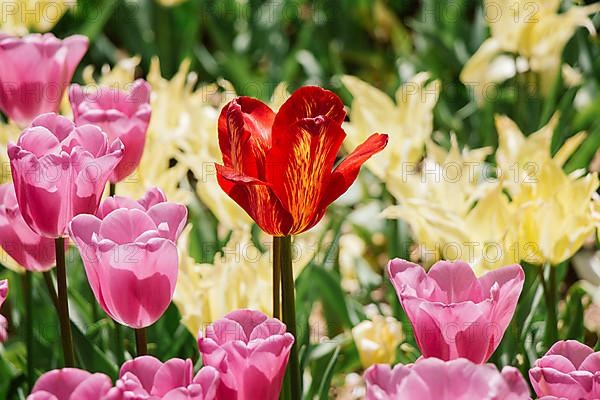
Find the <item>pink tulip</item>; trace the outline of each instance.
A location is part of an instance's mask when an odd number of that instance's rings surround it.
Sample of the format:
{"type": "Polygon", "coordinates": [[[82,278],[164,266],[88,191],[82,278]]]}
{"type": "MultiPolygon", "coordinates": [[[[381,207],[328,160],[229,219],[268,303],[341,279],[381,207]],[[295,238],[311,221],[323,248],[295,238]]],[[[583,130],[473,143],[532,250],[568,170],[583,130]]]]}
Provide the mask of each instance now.
{"type": "Polygon", "coordinates": [[[95,212],[108,179],[114,168],[122,158],[122,144],[118,141],[109,146],[107,136],[97,127],[90,125],[76,126],[69,120],[59,115],[50,113],[41,115],[34,120],[29,128],[25,129],[19,138],[16,145],[8,144],[8,152],[17,200],[24,219],[33,231],[48,238],[56,238],[64,235],[69,222],[75,215],[95,212]]]}
{"type": "Polygon", "coordinates": [[[105,87],[99,88],[94,92],[87,93],[80,85],[72,85],[69,92],[69,96],[76,124],[91,124],[99,126],[108,136],[110,144],[117,139],[121,140],[124,146],[124,154],[123,158],[112,174],[110,181],[115,184],[131,175],[138,166],[142,156],[151,113],[150,100],[150,85],[145,81],[140,79],[134,82],[129,93],[117,89],[105,87]]]}
{"type": "Polygon", "coordinates": [[[46,271],[52,268],[55,264],[55,253],[54,240],[43,237],[32,231],[23,218],[20,211],[15,194],[14,187],[12,183],[0,185],[0,245],[12,259],[14,259],[18,264],[31,271],[46,271]]]}
{"type": "Polygon", "coordinates": [[[500,373],[493,364],[480,365],[463,358],[450,361],[445,361],[435,358],[421,358],[413,365],[397,365],[392,369],[387,365],[374,365],[365,371],[365,379],[367,388],[366,400],[521,400],[530,399],[528,386],[525,380],[518,370],[512,367],[505,367],[500,373]]]}
{"type": "Polygon", "coordinates": [[[43,35],[37,34],[31,34],[21,38],[0,34],[0,109],[11,119],[21,126],[26,126],[40,114],[51,112],[57,112],[65,90],[69,84],[75,70],[88,48],[88,40],[85,36],[77,35],[71,36],[63,40],[58,39],[51,32],[43,35]]]}
{"type": "Polygon", "coordinates": [[[530,380],[535,391],[540,396],[551,396],[547,398],[563,398],[567,400],[596,399],[600,398],[600,352],[594,352],[590,347],[573,340],[556,342],[547,353],[535,363],[529,372],[530,380]]]}
{"type": "MultiPolygon", "coordinates": [[[[0,343],[5,342],[7,337],[8,322],[4,316],[0,315],[0,343]]],[[[8,280],[0,280],[0,308],[8,296],[8,280]]]]}
{"type": "Polygon", "coordinates": [[[97,216],[84,214],[76,216],[70,224],[70,233],[81,254],[89,283],[98,302],[110,317],[120,323],[137,329],[149,326],[158,320],[170,304],[174,291],[178,273],[178,255],[175,243],[185,224],[187,217],[187,209],[182,205],[167,202],[163,193],[157,189],[152,189],[141,200],[137,201],[121,197],[108,198],[99,207],[97,216]]]}
{"type": "Polygon", "coordinates": [[[485,363],[497,348],[514,313],[524,280],[524,272],[519,265],[507,266],[488,273],[477,279],[471,267],[465,262],[438,261],[427,274],[421,266],[400,259],[396,259],[389,262],[388,272],[403,307],[413,327],[417,343],[424,357],[436,357],[446,361],[462,357],[477,363],[485,363]]]}
{"type": "Polygon", "coordinates": [[[31,393],[27,399],[30,400],[102,400],[111,388],[112,383],[109,377],[100,373],[91,374],[91,373],[83,370],[72,368],[64,368],[50,371],[42,375],[35,384],[31,393]]]}
{"type": "Polygon", "coordinates": [[[280,393],[283,379],[294,337],[286,331],[286,326],[278,320],[270,318],[258,311],[248,310],[237,310],[208,326],[204,336],[200,333],[198,344],[204,365],[214,366],[221,374],[222,383],[219,389],[218,398],[222,400],[276,400],[280,393]]]}
{"type": "Polygon", "coordinates": [[[202,367],[197,374],[193,376],[193,365],[190,359],[184,360],[175,358],[163,363],[151,356],[142,356],[126,362],[121,366],[120,377],[105,399],[112,400],[158,399],[165,400],[210,400],[215,399],[220,380],[217,370],[209,366],[202,367]]]}

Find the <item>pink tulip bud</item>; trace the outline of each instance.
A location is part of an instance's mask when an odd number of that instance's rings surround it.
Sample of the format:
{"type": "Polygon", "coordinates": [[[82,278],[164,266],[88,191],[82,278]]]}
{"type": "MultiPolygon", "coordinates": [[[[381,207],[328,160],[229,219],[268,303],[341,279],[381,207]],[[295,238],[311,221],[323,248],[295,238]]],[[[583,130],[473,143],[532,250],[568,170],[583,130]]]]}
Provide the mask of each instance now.
{"type": "Polygon", "coordinates": [[[530,369],[529,374],[530,380],[537,395],[544,399],[561,399],[572,400],[600,398],[600,352],[596,352],[587,346],[574,340],[556,342],[545,355],[534,363],[534,367],[530,369]]]}
{"type": "Polygon", "coordinates": [[[365,372],[366,390],[366,400],[526,400],[530,399],[528,386],[525,380],[518,370],[512,367],[505,367],[500,373],[493,364],[482,365],[473,363],[466,359],[458,359],[446,362],[436,358],[421,358],[413,365],[396,365],[393,369],[388,365],[379,364],[371,367],[365,372]]]}
{"type": "Polygon", "coordinates": [[[13,183],[7,183],[0,186],[0,245],[8,255],[20,265],[30,271],[46,271],[52,268],[55,264],[55,249],[54,240],[43,237],[31,230],[21,215],[15,194],[13,183]]]}
{"type": "Polygon", "coordinates": [[[485,363],[491,356],[499,344],[514,313],[524,280],[524,272],[519,265],[507,266],[488,273],[478,279],[469,265],[463,261],[455,262],[441,261],[433,265],[427,274],[421,266],[399,259],[391,260],[388,266],[389,275],[403,307],[413,327],[417,343],[424,357],[436,357],[446,361],[462,357],[477,363],[485,363]]]}
{"type": "Polygon", "coordinates": [[[258,311],[248,310],[237,310],[208,326],[204,335],[200,332],[198,343],[204,365],[212,366],[220,372],[222,381],[218,395],[219,400],[273,400],[278,399],[281,389],[283,379],[294,337],[286,331],[286,326],[278,320],[270,318],[258,311]]]}
{"type": "Polygon", "coordinates": [[[121,367],[119,379],[104,400],[123,400],[146,399],[177,400],[181,399],[192,400],[214,400],[220,383],[219,374],[216,369],[209,366],[202,367],[197,374],[193,376],[193,365],[190,359],[184,360],[175,358],[163,363],[151,356],[142,356],[126,362],[121,367]]]}
{"type": "Polygon", "coordinates": [[[77,35],[71,36],[63,40],[58,39],[51,32],[43,35],[37,34],[31,34],[21,38],[0,34],[0,109],[11,119],[21,126],[26,126],[39,115],[50,112],[57,112],[64,93],[71,80],[75,70],[88,48],[88,40],[85,36],[77,35]]]}
{"type": "Polygon", "coordinates": [[[138,166],[143,153],[147,130],[151,115],[150,98],[150,86],[146,81],[139,79],[133,83],[128,93],[117,89],[105,87],[97,88],[89,93],[82,87],[76,84],[71,86],[69,96],[76,124],[91,124],[99,126],[108,136],[110,144],[119,138],[124,146],[124,154],[123,158],[114,171],[110,179],[111,183],[117,183],[131,175],[138,166]]]}
{"type": "Polygon", "coordinates": [[[118,141],[109,146],[107,136],[97,127],[90,125],[76,126],[69,120],[56,114],[51,113],[38,116],[20,136],[16,145],[8,144],[8,151],[16,196],[22,216],[33,231],[45,237],[54,238],[65,235],[68,222],[78,214],[95,213],[108,178],[122,157],[122,144],[118,141]]]}
{"type": "MultiPolygon", "coordinates": [[[[5,342],[7,338],[8,323],[5,317],[0,314],[0,343],[5,342]]],[[[0,308],[8,296],[8,280],[0,280],[0,308]]]]}
{"type": "Polygon", "coordinates": [[[50,371],[42,375],[35,384],[31,393],[27,399],[32,400],[102,400],[111,388],[112,383],[109,377],[100,373],[91,374],[91,373],[83,370],[72,368],[65,368],[50,371]]]}
{"type": "Polygon", "coordinates": [[[70,233],[81,254],[89,283],[98,302],[110,317],[120,323],[137,329],[149,326],[158,320],[170,304],[174,291],[178,273],[178,255],[175,243],[187,220],[187,210],[185,206],[167,202],[163,193],[158,189],[151,189],[141,200],[137,201],[122,197],[109,198],[100,205],[97,215],[79,215],[73,219],[70,225],[70,233]]]}

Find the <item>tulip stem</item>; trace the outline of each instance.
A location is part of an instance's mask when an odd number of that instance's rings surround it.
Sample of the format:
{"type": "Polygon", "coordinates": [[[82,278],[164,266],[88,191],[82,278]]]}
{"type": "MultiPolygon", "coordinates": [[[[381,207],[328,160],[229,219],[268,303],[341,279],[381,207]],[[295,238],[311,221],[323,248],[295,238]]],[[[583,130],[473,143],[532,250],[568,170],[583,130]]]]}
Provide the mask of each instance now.
{"type": "Polygon", "coordinates": [[[137,356],[141,356],[146,355],[148,354],[147,345],[147,335],[146,328],[135,329],[136,344],[137,356]]]}
{"type": "Polygon", "coordinates": [[[56,292],[51,271],[44,271],[43,274],[44,280],[46,284],[48,291],[49,296],[54,305],[55,309],[58,311],[59,308],[57,295],[56,292]]]}
{"type": "Polygon", "coordinates": [[[281,241],[277,237],[273,237],[273,288],[272,293],[273,303],[272,301],[273,309],[273,317],[277,319],[281,319],[281,295],[280,291],[281,279],[281,241]]]}
{"type": "Polygon", "coordinates": [[[28,385],[30,392],[33,388],[34,381],[33,354],[33,317],[32,294],[32,271],[26,270],[23,276],[23,291],[26,310],[25,320],[27,356],[27,379],[28,385]]]}
{"type": "Polygon", "coordinates": [[[63,236],[55,239],[56,260],[57,272],[58,300],[58,309],[60,322],[62,343],[65,367],[75,367],[75,360],[70,322],[68,302],[67,282],[65,256],[65,244],[63,236]]]}
{"type": "Polygon", "coordinates": [[[556,268],[549,264],[546,264],[542,270],[542,279],[547,313],[545,331],[545,344],[548,349],[558,340],[558,325],[557,314],[556,293],[557,289],[556,268]],[[547,281],[544,275],[544,270],[548,270],[548,276],[547,281]]]}
{"type": "MultiPolygon", "coordinates": [[[[114,321],[114,342],[115,348],[114,348],[116,360],[119,365],[123,363],[124,348],[122,334],[122,330],[120,324],[114,321]]],[[[109,182],[109,196],[113,198],[116,194],[116,183],[109,182]]],[[[96,306],[94,302],[93,306],[94,310],[96,306]]]]}
{"type": "Polygon", "coordinates": [[[291,349],[288,367],[286,373],[289,377],[289,381],[291,385],[291,400],[300,400],[302,391],[301,384],[298,353],[296,320],[295,307],[295,289],[292,262],[291,247],[291,236],[285,236],[283,237],[274,237],[274,240],[280,248],[280,255],[282,300],[283,320],[287,327],[288,332],[292,334],[295,340],[291,349]]]}

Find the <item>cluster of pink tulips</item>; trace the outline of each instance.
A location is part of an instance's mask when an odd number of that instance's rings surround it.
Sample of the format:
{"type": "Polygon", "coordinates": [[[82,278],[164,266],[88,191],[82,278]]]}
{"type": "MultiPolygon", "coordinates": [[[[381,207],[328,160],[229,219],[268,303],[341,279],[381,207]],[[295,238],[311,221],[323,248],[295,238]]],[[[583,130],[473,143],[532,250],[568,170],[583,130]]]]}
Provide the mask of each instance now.
{"type": "MultiPolygon", "coordinates": [[[[374,365],[365,372],[368,400],[416,399],[431,400],[519,400],[530,399],[529,387],[517,368],[506,366],[500,372],[494,365],[486,363],[499,344],[512,317],[523,286],[524,274],[519,264],[504,267],[477,278],[468,263],[439,261],[426,273],[421,266],[395,258],[389,263],[388,272],[405,311],[413,326],[417,343],[423,356],[412,365],[374,365]]],[[[529,373],[531,383],[537,395],[544,400],[591,400],[600,397],[600,353],[576,341],[562,341],[556,343],[545,356],[538,360],[529,373]]]]}
{"type": "Polygon", "coordinates": [[[71,368],[50,371],[42,376],[35,385],[28,400],[132,400],[136,399],[191,400],[248,400],[252,399],[273,400],[278,398],[293,339],[279,320],[269,318],[262,313],[250,310],[239,310],[208,326],[198,339],[198,344],[204,365],[194,376],[192,360],[172,359],[164,363],[151,356],[141,356],[124,363],[120,370],[119,378],[113,386],[109,377],[103,374],[93,374],[79,369],[71,368]]]}

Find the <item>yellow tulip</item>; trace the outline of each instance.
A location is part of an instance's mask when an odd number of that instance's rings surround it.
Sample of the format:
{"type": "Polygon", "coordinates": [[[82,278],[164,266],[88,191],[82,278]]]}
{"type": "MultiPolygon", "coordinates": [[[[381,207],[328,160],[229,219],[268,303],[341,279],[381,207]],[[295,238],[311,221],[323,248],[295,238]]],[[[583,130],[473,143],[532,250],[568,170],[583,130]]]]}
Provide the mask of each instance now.
{"type": "Polygon", "coordinates": [[[178,243],[181,258],[179,275],[174,296],[174,301],[182,316],[182,321],[193,335],[197,335],[201,328],[221,318],[229,312],[241,308],[250,308],[259,310],[267,314],[272,314],[272,269],[269,255],[261,253],[252,243],[249,229],[235,231],[221,254],[215,255],[214,264],[197,264],[188,254],[187,242],[191,226],[181,235],[178,243]]]}
{"type": "MultiPolygon", "coordinates": [[[[222,317],[232,311],[242,308],[258,309],[268,315],[272,315],[272,254],[268,251],[264,253],[256,247],[252,240],[250,225],[234,230],[226,246],[215,256],[212,264],[198,264],[188,254],[188,240],[192,225],[188,225],[177,242],[180,258],[179,274],[173,301],[181,313],[183,323],[193,335],[197,335],[200,329],[222,317]]],[[[315,255],[317,239],[320,229],[316,227],[300,237],[293,239],[294,272],[296,277],[315,255]]],[[[269,251],[272,247],[272,237],[266,237],[261,244],[269,251]]]]}
{"type": "Polygon", "coordinates": [[[521,260],[536,264],[549,263],[555,265],[571,257],[582,245],[584,241],[595,229],[593,214],[594,203],[593,198],[598,187],[598,177],[594,174],[584,175],[584,171],[576,171],[568,176],[561,168],[587,136],[586,132],[580,132],[566,140],[553,157],[551,153],[551,144],[553,133],[558,123],[559,117],[556,113],[547,124],[534,133],[526,137],[515,123],[506,116],[496,116],[496,126],[499,136],[499,145],[496,155],[499,173],[504,176],[503,182],[512,197],[512,205],[517,213],[513,224],[518,227],[517,248],[521,260]]]}
{"type": "Polygon", "coordinates": [[[357,348],[362,366],[366,368],[374,364],[384,363],[389,364],[395,362],[397,348],[404,340],[403,332],[401,323],[392,317],[386,317],[379,315],[375,315],[372,319],[363,321],[352,328],[352,335],[357,348]]]}
{"type": "Polygon", "coordinates": [[[583,244],[586,238],[590,236],[596,228],[596,222],[593,217],[593,211],[594,205],[592,199],[599,186],[599,181],[596,173],[591,173],[582,177],[582,171],[576,171],[568,176],[554,159],[550,159],[540,166],[539,172],[534,178],[534,182],[523,184],[519,193],[514,197],[513,201],[519,208],[521,214],[519,218],[519,241],[521,257],[525,261],[537,264],[548,263],[555,265],[571,257],[583,244]]]}
{"type": "MultiPolygon", "coordinates": [[[[499,175],[503,176],[505,185],[512,195],[518,194],[524,183],[533,183],[542,166],[551,159],[551,145],[553,133],[559,121],[559,115],[555,114],[546,125],[528,136],[524,135],[516,124],[509,118],[505,116],[496,116],[496,127],[499,137],[499,144],[496,154],[499,175]]],[[[561,168],[587,136],[585,132],[581,132],[567,139],[552,160],[561,168]]]]}
{"type": "Polygon", "coordinates": [[[91,85],[97,84],[117,89],[125,90],[134,82],[136,70],[141,60],[140,56],[133,56],[135,57],[126,58],[119,60],[115,66],[111,68],[109,65],[103,65],[100,72],[100,76],[98,81],[94,80],[95,66],[90,64],[83,69],[83,79],[86,84],[91,85]]]}
{"type": "Polygon", "coordinates": [[[401,169],[401,163],[420,161],[425,143],[431,136],[433,129],[433,111],[438,99],[441,85],[439,81],[430,81],[430,75],[426,73],[419,73],[405,83],[397,90],[395,102],[380,90],[353,76],[342,76],[342,82],[353,96],[349,117],[351,122],[345,124],[345,129],[348,135],[345,142],[348,149],[354,148],[361,143],[373,132],[384,132],[389,134],[389,143],[386,151],[375,155],[365,163],[368,169],[380,179],[385,180],[390,170],[401,169]]]}
{"type": "Polygon", "coordinates": [[[430,140],[426,140],[427,155],[420,165],[413,163],[404,163],[402,169],[396,169],[391,172],[386,184],[390,192],[401,205],[409,200],[416,204],[429,204],[434,208],[439,207],[449,212],[460,216],[465,215],[475,198],[479,195],[480,187],[480,178],[486,167],[484,163],[485,158],[493,151],[488,147],[471,150],[465,149],[460,152],[456,138],[451,136],[451,149],[448,151],[430,140]]]}
{"type": "Polygon", "coordinates": [[[77,6],[76,0],[5,0],[0,0],[0,31],[10,34],[17,35],[24,35],[30,32],[39,32],[41,33],[50,31],[62,17],[68,9],[77,6]]]}
{"type": "Polygon", "coordinates": [[[469,262],[475,270],[479,273],[518,261],[517,232],[514,222],[517,210],[503,191],[503,181],[489,177],[492,167],[483,161],[492,149],[486,148],[460,151],[455,137],[451,137],[451,150],[446,150],[430,141],[427,145],[427,155],[423,161],[418,172],[394,177],[388,183],[391,192],[398,199],[399,205],[390,207],[384,211],[383,215],[389,218],[400,218],[406,221],[412,229],[418,255],[425,264],[429,265],[442,258],[452,260],[461,259],[469,262]]]}
{"type": "Polygon", "coordinates": [[[484,15],[490,26],[492,36],[485,40],[470,60],[466,63],[460,76],[461,81],[473,89],[477,101],[481,103],[494,85],[525,71],[532,71],[540,76],[540,88],[543,92],[550,87],[561,66],[561,57],[565,46],[578,27],[584,26],[595,35],[594,25],[589,18],[590,14],[600,11],[600,3],[582,7],[572,7],[563,13],[558,13],[560,0],[485,0],[484,5],[484,15]],[[505,54],[510,52],[512,56],[505,54]]]}

